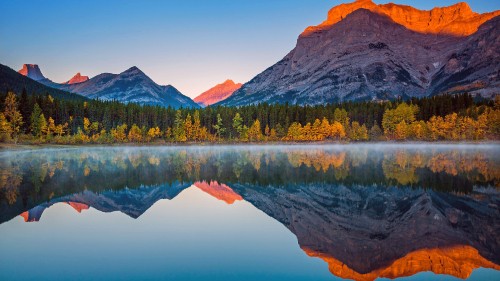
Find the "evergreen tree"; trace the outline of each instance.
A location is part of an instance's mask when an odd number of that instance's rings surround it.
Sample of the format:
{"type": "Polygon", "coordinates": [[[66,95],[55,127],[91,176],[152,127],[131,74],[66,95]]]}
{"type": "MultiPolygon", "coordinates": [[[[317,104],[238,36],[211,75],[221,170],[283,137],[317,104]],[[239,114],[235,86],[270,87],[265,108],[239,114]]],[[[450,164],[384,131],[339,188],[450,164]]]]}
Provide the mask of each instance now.
{"type": "Polygon", "coordinates": [[[32,113],[30,117],[30,131],[33,135],[38,137],[41,136],[42,132],[42,128],[40,127],[39,118],[42,114],[42,111],[37,102],[34,106],[32,113]]]}

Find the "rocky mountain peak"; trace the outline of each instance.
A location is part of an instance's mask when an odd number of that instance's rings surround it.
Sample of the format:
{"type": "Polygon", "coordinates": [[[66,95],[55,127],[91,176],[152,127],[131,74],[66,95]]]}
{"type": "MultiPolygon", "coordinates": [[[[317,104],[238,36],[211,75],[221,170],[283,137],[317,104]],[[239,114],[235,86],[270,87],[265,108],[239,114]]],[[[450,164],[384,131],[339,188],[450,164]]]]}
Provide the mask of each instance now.
{"type": "Polygon", "coordinates": [[[437,7],[427,11],[414,8],[410,6],[402,5],[391,3],[378,5],[369,0],[359,0],[354,2],[339,5],[331,9],[328,13],[327,19],[319,25],[308,27],[300,36],[309,36],[315,33],[326,30],[345,18],[349,14],[359,9],[366,9],[389,17],[395,22],[413,31],[428,34],[438,34],[458,36],[467,36],[472,34],[477,31],[480,25],[496,16],[500,15],[500,11],[482,14],[474,13],[467,3],[462,2],[446,7],[437,7]]]}
{"type": "Polygon", "coordinates": [[[20,70],[17,72],[32,79],[37,81],[41,80],[46,79],[41,72],[41,71],[38,65],[36,64],[24,64],[21,70],[20,70]]]}
{"type": "Polygon", "coordinates": [[[299,36],[296,46],[281,60],[252,79],[219,104],[235,106],[262,103],[321,104],[327,102],[392,100],[398,98],[422,97],[446,93],[454,94],[466,92],[488,98],[498,92],[499,85],[498,66],[499,31],[498,26],[500,11],[484,14],[473,13],[465,2],[448,7],[436,8],[429,11],[422,11],[409,6],[391,4],[377,5],[370,1],[357,1],[352,3],[339,5],[330,10],[327,20],[320,25],[309,28],[299,36]]]}
{"type": "Polygon", "coordinates": [[[232,79],[228,79],[222,83],[218,84],[210,89],[201,94],[194,99],[194,101],[203,106],[207,106],[216,103],[225,99],[232,95],[236,91],[241,88],[242,84],[240,83],[235,83],[232,79]]]}
{"type": "Polygon", "coordinates": [[[65,84],[73,84],[85,82],[85,81],[89,80],[89,77],[87,76],[82,76],[80,72],[79,72],[73,76],[70,80],[64,83],[65,84]]]}

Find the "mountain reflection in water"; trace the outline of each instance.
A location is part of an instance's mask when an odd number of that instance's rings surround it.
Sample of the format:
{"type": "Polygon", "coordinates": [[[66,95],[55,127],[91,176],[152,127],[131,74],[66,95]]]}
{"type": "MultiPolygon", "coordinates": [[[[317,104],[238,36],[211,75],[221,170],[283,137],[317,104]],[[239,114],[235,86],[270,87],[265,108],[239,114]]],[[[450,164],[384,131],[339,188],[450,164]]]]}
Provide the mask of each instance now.
{"type": "Polygon", "coordinates": [[[39,221],[45,209],[57,203],[68,204],[79,212],[92,208],[105,212],[119,211],[134,219],[138,218],[160,199],[172,200],[184,190],[192,186],[228,204],[245,200],[288,228],[297,238],[300,247],[308,256],[317,257],[325,261],[333,275],[343,278],[359,280],[373,280],[380,277],[393,278],[409,276],[426,271],[453,276],[464,279],[470,276],[474,269],[481,267],[500,270],[500,196],[500,149],[495,145],[369,145],[322,146],[192,147],[89,148],[6,152],[0,153],[0,223],[5,223],[20,215],[27,222],[39,221]]]}

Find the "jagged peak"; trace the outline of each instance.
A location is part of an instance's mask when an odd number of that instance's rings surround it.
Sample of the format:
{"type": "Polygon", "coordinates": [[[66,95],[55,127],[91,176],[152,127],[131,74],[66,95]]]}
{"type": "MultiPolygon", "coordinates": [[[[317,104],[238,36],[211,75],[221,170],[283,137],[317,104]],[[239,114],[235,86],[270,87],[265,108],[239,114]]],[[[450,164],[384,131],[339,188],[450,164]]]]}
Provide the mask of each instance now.
{"type": "Polygon", "coordinates": [[[23,67],[17,72],[32,79],[37,81],[40,80],[46,79],[42,73],[38,65],[36,64],[23,64],[23,67]]]}
{"type": "Polygon", "coordinates": [[[451,35],[456,36],[467,36],[472,34],[477,31],[480,25],[498,15],[500,15],[500,11],[496,11],[489,13],[480,14],[473,12],[469,5],[465,2],[461,2],[447,7],[436,7],[431,10],[420,10],[410,6],[391,3],[378,5],[369,0],[359,0],[351,3],[346,3],[333,7],[328,13],[327,19],[319,25],[308,27],[300,36],[307,36],[325,30],[346,18],[347,15],[359,9],[366,9],[370,11],[388,16],[395,22],[411,30],[422,33],[451,35]]]}
{"type": "Polygon", "coordinates": [[[80,72],[76,73],[71,79],[64,83],[65,84],[72,84],[81,83],[86,81],[90,79],[89,78],[88,76],[82,76],[80,72]]]}
{"type": "Polygon", "coordinates": [[[143,70],[141,70],[136,66],[133,66],[122,72],[123,73],[145,73],[141,71],[143,70]]]}

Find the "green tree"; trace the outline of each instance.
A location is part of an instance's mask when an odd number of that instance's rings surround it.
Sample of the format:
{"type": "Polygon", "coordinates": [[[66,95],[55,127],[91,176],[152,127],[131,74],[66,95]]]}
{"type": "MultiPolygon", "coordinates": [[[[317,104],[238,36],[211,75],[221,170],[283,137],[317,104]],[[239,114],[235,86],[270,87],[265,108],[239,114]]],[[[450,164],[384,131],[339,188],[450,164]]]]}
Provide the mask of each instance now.
{"type": "Polygon", "coordinates": [[[181,110],[177,110],[175,114],[174,124],[173,131],[173,137],[175,141],[181,142],[185,142],[187,139],[186,134],[184,128],[184,119],[182,118],[182,114],[181,110]]]}
{"type": "Polygon", "coordinates": [[[47,135],[48,133],[48,127],[47,122],[45,118],[43,113],[39,115],[37,122],[37,127],[40,128],[40,135],[37,136],[40,136],[44,134],[47,135]]]}
{"type": "Polygon", "coordinates": [[[244,130],[243,121],[239,113],[236,113],[233,119],[233,127],[236,131],[238,133],[238,137],[241,138],[242,138],[242,134],[244,130]]]}
{"type": "Polygon", "coordinates": [[[214,130],[215,128],[216,133],[216,137],[220,138],[218,139],[220,140],[222,136],[222,135],[225,131],[225,127],[224,129],[222,119],[220,115],[221,114],[217,114],[217,121],[216,125],[213,125],[214,130]]]}
{"type": "Polygon", "coordinates": [[[42,116],[42,111],[38,103],[35,103],[32,113],[30,117],[30,129],[31,133],[35,136],[40,136],[42,133],[42,129],[39,125],[39,118],[41,114],[42,116]]]}

